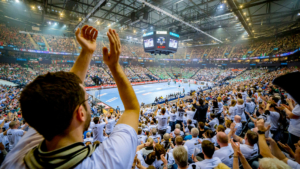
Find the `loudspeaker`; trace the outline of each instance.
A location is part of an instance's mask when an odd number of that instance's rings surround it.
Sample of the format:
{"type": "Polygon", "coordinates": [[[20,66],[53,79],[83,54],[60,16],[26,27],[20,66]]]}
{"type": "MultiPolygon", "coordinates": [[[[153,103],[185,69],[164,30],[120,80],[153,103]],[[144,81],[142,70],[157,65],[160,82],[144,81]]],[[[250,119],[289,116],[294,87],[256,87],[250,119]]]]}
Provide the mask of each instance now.
{"type": "Polygon", "coordinates": [[[135,14],[137,13],[133,12],[131,14],[131,21],[134,22],[135,20],[135,14]]]}
{"type": "Polygon", "coordinates": [[[143,17],[144,20],[148,20],[148,13],[149,12],[145,11],[143,17]]]}

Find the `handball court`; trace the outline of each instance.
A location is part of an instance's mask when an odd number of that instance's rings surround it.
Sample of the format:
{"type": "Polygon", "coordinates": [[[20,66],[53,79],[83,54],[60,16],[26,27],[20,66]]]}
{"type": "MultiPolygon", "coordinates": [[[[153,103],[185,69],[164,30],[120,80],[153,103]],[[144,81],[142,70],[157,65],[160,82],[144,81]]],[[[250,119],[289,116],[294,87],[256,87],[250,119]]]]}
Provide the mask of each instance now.
{"type": "MultiPolygon", "coordinates": [[[[183,93],[183,88],[185,89],[185,93],[189,92],[191,90],[197,90],[198,87],[203,87],[203,85],[190,84],[190,88],[188,83],[177,83],[171,82],[169,86],[167,81],[163,83],[156,83],[152,84],[140,85],[133,86],[133,88],[135,92],[139,102],[140,105],[143,101],[143,103],[148,104],[153,103],[156,97],[160,97],[161,96],[164,98],[168,95],[172,93],[179,92],[183,93]]],[[[109,88],[111,89],[93,90],[88,91],[87,90],[88,94],[92,95],[106,104],[114,108],[118,106],[120,107],[121,111],[125,109],[120,98],[117,88],[109,88]]]]}

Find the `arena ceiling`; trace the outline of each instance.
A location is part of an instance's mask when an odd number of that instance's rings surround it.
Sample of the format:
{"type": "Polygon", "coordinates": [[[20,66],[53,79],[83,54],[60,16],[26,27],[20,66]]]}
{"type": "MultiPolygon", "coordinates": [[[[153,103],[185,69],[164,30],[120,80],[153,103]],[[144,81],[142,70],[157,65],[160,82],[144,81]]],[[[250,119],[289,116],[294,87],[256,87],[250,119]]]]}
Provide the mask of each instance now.
{"type": "MultiPolygon", "coordinates": [[[[205,44],[216,43],[217,41],[195,29],[195,27],[218,39],[224,43],[242,39],[265,37],[269,37],[289,30],[298,29],[299,25],[300,11],[300,0],[108,0],[105,5],[96,9],[85,23],[96,26],[104,35],[108,28],[113,28],[118,30],[124,38],[135,37],[140,40],[144,32],[155,30],[169,30],[177,33],[181,36],[181,40],[188,44],[205,44]],[[163,13],[140,1],[145,1],[153,6],[158,7],[163,13]],[[164,14],[165,12],[177,18],[180,18],[184,23],[164,14]],[[193,27],[187,25],[187,23],[193,26],[193,27]]],[[[73,31],[74,29],[101,0],[5,0],[1,0],[0,11],[1,18],[13,19],[43,27],[47,27],[51,23],[55,22],[67,25],[69,31],[73,31]]]]}

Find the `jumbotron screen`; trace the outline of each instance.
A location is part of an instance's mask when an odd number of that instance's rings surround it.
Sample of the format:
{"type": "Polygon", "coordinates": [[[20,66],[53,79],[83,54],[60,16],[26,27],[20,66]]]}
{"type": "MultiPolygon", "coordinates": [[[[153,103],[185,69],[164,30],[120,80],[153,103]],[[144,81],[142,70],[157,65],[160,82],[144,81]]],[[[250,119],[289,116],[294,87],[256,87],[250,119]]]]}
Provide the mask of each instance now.
{"type": "Polygon", "coordinates": [[[144,51],[148,53],[155,54],[168,54],[177,52],[178,47],[179,43],[179,35],[168,31],[156,31],[152,32],[149,32],[144,34],[143,37],[143,41],[144,51]]]}

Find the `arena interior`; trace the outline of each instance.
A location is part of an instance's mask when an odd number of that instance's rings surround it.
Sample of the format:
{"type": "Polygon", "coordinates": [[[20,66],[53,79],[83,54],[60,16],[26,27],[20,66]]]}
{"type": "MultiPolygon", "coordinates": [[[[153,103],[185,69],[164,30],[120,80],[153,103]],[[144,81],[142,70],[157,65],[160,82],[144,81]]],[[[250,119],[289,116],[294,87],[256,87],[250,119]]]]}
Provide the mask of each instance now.
{"type": "Polygon", "coordinates": [[[101,168],[110,169],[290,169],[300,169],[300,72],[300,0],[0,0],[0,169],[70,168],[83,169],[101,168]]]}

